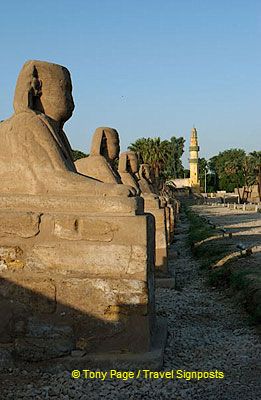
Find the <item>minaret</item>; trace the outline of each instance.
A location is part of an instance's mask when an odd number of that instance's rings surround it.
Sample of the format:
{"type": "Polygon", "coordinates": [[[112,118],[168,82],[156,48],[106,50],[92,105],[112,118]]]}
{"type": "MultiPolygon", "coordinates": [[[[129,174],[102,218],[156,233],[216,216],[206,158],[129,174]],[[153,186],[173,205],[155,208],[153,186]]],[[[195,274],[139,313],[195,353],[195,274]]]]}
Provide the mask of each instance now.
{"type": "Polygon", "coordinates": [[[190,145],[189,149],[190,155],[190,161],[189,159],[190,165],[190,183],[191,187],[199,187],[199,177],[198,156],[199,148],[198,144],[197,131],[195,127],[193,127],[191,131],[190,145]]]}

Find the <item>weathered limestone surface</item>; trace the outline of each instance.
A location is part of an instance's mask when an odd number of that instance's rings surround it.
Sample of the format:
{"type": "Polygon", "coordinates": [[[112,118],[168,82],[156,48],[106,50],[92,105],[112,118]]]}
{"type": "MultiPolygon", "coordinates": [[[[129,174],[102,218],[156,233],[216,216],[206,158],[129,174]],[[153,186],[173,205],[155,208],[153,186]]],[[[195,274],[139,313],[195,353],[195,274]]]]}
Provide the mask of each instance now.
{"type": "MultiPolygon", "coordinates": [[[[1,239],[0,256],[1,281],[0,286],[0,298],[10,302],[13,315],[12,321],[26,320],[33,313],[39,317],[39,322],[49,320],[46,315],[56,316],[55,323],[73,327],[76,340],[85,342],[84,348],[101,350],[101,346],[106,346],[106,339],[110,349],[116,349],[123,345],[131,351],[148,349],[150,345],[150,330],[154,324],[148,317],[153,315],[153,253],[148,250],[153,248],[153,237],[148,244],[148,233],[154,230],[153,220],[146,216],[128,216],[117,219],[113,216],[97,219],[101,227],[100,233],[96,230],[93,236],[84,230],[88,222],[95,222],[96,217],[82,217],[78,224],[71,224],[71,238],[69,234],[68,216],[62,221],[63,215],[43,215],[39,227],[40,231],[33,239],[21,237],[13,234],[1,239]],[[133,334],[132,324],[133,319],[144,327],[134,342],[131,338],[133,334]],[[102,226],[109,226],[108,235],[103,231],[102,226]],[[118,332],[120,337],[115,336],[112,343],[110,337],[118,332]],[[77,230],[80,238],[76,240],[74,235],[77,230]],[[93,338],[88,342],[91,331],[93,338]]],[[[29,343],[27,338],[25,342],[18,341],[19,345],[29,343]]],[[[72,216],[72,221],[78,221],[72,216]]]]}
{"type": "Polygon", "coordinates": [[[155,268],[164,272],[168,272],[168,255],[167,236],[168,238],[166,219],[167,216],[164,208],[160,208],[160,201],[159,196],[152,192],[149,181],[145,177],[145,173],[149,171],[148,166],[143,164],[140,168],[140,173],[137,178],[138,170],[138,163],[136,153],[129,151],[120,154],[119,165],[119,173],[124,184],[132,185],[141,194],[144,199],[144,211],[153,215],[155,219],[155,268]]]}
{"type": "Polygon", "coordinates": [[[159,200],[159,206],[165,209],[166,233],[167,231],[167,243],[169,244],[172,242],[174,233],[174,222],[175,218],[174,201],[171,197],[166,195],[164,196],[156,194],[155,189],[155,185],[153,185],[152,176],[151,178],[150,168],[148,164],[141,164],[139,169],[138,180],[138,184],[141,191],[143,197],[146,197],[146,201],[148,205],[148,201],[149,195],[156,197],[156,195],[159,200]]]}
{"type": "Polygon", "coordinates": [[[13,116],[0,124],[0,138],[1,142],[0,153],[0,168],[1,194],[12,195],[48,195],[69,196],[77,194],[81,196],[115,196],[122,195],[122,201],[130,195],[130,191],[122,186],[104,184],[92,179],[78,175],[72,159],[70,145],[63,130],[63,125],[72,115],[74,105],[71,93],[72,88],[69,71],[65,68],[51,63],[35,61],[28,61],[23,67],[18,78],[15,92],[14,105],[15,112],[13,116]]]}
{"type": "Polygon", "coordinates": [[[136,178],[135,175],[138,171],[138,162],[137,157],[135,153],[131,151],[128,151],[121,153],[119,159],[118,171],[121,178],[121,180],[124,185],[128,185],[134,188],[135,188],[137,194],[141,194],[141,192],[136,178]]]}
{"type": "Polygon", "coordinates": [[[0,125],[0,315],[4,306],[8,310],[4,329],[0,328],[0,343],[13,343],[15,354],[19,357],[34,361],[69,354],[73,348],[96,351],[145,351],[149,348],[154,325],[154,218],[143,214],[143,200],[132,196],[132,192],[123,185],[103,183],[77,173],[71,155],[71,148],[62,127],[73,111],[70,74],[66,68],[53,64],[37,61],[29,61],[24,65],[17,82],[14,104],[15,114],[0,125]]]}
{"type": "Polygon", "coordinates": [[[119,137],[118,133],[115,129],[107,127],[101,127],[97,128],[93,136],[91,150],[89,156],[78,160],[74,163],[78,172],[84,175],[100,180],[101,182],[112,183],[116,183],[120,184],[121,182],[120,178],[113,164],[115,160],[118,156],[120,147],[119,142],[119,137]]]}
{"type": "Polygon", "coordinates": [[[138,182],[141,192],[143,195],[156,194],[154,191],[154,186],[153,188],[152,181],[150,171],[150,166],[147,164],[141,164],[139,168],[138,181],[138,182]]]}

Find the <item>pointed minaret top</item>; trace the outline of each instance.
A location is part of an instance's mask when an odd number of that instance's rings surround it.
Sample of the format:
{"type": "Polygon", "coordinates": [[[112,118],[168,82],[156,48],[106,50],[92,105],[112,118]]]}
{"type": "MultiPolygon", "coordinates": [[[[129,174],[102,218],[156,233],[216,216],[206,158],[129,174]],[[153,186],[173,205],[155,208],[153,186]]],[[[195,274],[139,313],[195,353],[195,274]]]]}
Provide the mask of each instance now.
{"type": "Polygon", "coordinates": [[[193,125],[192,131],[191,129],[190,145],[193,146],[198,145],[197,131],[195,127],[193,125]]]}
{"type": "Polygon", "coordinates": [[[193,126],[193,127],[191,131],[191,137],[197,137],[197,131],[194,125],[193,126]]]}

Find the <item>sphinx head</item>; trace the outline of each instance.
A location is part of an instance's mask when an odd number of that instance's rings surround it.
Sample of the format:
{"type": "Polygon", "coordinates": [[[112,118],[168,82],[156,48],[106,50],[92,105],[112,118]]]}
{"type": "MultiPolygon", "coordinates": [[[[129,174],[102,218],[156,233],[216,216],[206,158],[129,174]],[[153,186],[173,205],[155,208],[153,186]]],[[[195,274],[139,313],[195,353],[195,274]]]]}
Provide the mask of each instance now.
{"type": "Polygon", "coordinates": [[[136,174],[138,171],[138,160],[136,155],[135,152],[131,151],[127,151],[123,153],[121,153],[119,161],[119,171],[122,172],[128,172],[134,174],[136,174]]]}
{"type": "Polygon", "coordinates": [[[74,108],[74,104],[72,94],[72,85],[69,71],[64,67],[59,65],[47,62],[34,60],[25,63],[18,77],[15,91],[14,102],[14,106],[15,114],[29,109],[43,113],[54,120],[62,124],[66,122],[72,115],[74,108]]]}
{"type": "Polygon", "coordinates": [[[139,172],[140,178],[144,178],[145,179],[150,183],[152,183],[151,177],[151,173],[149,164],[141,164],[139,170],[139,172]]]}
{"type": "Polygon", "coordinates": [[[116,129],[111,128],[107,127],[100,127],[96,129],[96,130],[93,136],[91,150],[91,155],[101,155],[105,157],[108,161],[114,161],[119,155],[120,148],[119,139],[119,135],[116,129]]]}

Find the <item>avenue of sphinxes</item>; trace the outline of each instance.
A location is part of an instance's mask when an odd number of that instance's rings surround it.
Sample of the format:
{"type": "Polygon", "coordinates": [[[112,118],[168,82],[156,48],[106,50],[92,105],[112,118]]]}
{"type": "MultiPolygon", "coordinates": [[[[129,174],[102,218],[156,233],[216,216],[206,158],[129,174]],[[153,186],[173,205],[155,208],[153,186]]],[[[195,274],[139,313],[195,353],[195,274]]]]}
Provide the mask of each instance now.
{"type": "MultiPolygon", "coordinates": [[[[172,243],[174,237],[175,215],[177,212],[177,201],[167,193],[163,197],[163,195],[159,196],[160,201],[160,205],[165,208],[165,213],[166,213],[165,217],[167,230],[167,240],[168,244],[172,243]]],[[[149,164],[140,164],[138,176],[138,184],[141,192],[147,199],[149,194],[155,196],[155,188],[152,184],[152,179],[149,164]]]]}
{"type": "Polygon", "coordinates": [[[155,219],[156,232],[155,233],[155,243],[156,247],[155,258],[155,266],[163,272],[167,272],[167,224],[165,210],[159,206],[159,198],[152,190],[148,181],[143,173],[138,183],[137,173],[138,175],[138,161],[135,153],[130,151],[121,153],[119,158],[120,146],[119,134],[115,129],[107,127],[101,127],[96,129],[92,139],[91,151],[89,156],[78,160],[75,163],[78,172],[82,174],[99,180],[106,183],[112,182],[116,183],[123,184],[127,187],[132,188],[137,195],[141,194],[144,200],[144,211],[153,215],[155,219]],[[119,157],[118,172],[114,165],[114,161],[119,157]]]}
{"type": "Polygon", "coordinates": [[[258,77],[261,1],[125,1],[121,0],[85,1],[14,1],[1,1],[0,130],[0,400],[260,400],[261,314],[261,157],[258,77]]]}
{"type": "MultiPolygon", "coordinates": [[[[87,171],[100,164],[98,180],[85,174],[80,168],[78,174],[73,162],[71,147],[63,129],[64,124],[72,115],[74,107],[70,74],[66,67],[42,61],[27,61],[22,68],[17,81],[14,98],[14,115],[0,124],[0,265],[1,271],[0,298],[6,317],[0,330],[0,343],[9,343],[18,359],[36,361],[70,355],[72,351],[81,350],[90,353],[108,352],[125,353],[150,352],[158,325],[154,312],[155,220],[151,214],[144,212],[144,200],[130,187],[119,183],[119,176],[108,163],[100,159],[101,150],[107,147],[106,142],[111,141],[114,146],[109,146],[108,157],[113,159],[117,153],[118,140],[116,131],[100,128],[95,132],[90,159],[94,159],[94,165],[87,165],[87,171]]],[[[152,214],[160,213],[164,230],[164,210],[156,207],[152,214]]],[[[165,241],[162,249],[167,250],[165,241]]]]}
{"type": "Polygon", "coordinates": [[[119,164],[119,172],[123,184],[135,187],[136,191],[140,193],[144,200],[144,208],[145,212],[153,215],[155,219],[155,247],[156,245],[155,254],[155,265],[157,270],[168,274],[168,246],[167,239],[168,235],[167,230],[167,221],[165,208],[160,206],[160,197],[153,193],[148,181],[144,182],[146,180],[143,174],[138,182],[137,173],[138,175],[138,162],[136,154],[131,151],[120,153],[119,164]]]}

